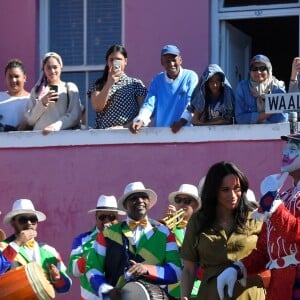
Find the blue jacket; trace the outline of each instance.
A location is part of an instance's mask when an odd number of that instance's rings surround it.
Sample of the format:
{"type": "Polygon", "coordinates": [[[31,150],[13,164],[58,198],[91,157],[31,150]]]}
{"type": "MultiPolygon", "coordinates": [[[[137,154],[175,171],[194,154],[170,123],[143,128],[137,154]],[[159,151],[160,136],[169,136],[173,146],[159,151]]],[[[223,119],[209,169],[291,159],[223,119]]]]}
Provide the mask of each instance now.
{"type": "MultiPolygon", "coordinates": [[[[257,111],[257,106],[255,97],[251,93],[249,87],[248,80],[242,80],[238,85],[236,89],[235,98],[235,112],[236,122],[239,124],[256,124],[258,121],[260,112],[257,111]]],[[[288,118],[288,113],[273,113],[269,118],[264,120],[263,123],[276,123],[287,122],[288,118]]],[[[273,85],[271,92],[272,94],[277,93],[285,93],[285,89],[284,85],[273,85]]]]}

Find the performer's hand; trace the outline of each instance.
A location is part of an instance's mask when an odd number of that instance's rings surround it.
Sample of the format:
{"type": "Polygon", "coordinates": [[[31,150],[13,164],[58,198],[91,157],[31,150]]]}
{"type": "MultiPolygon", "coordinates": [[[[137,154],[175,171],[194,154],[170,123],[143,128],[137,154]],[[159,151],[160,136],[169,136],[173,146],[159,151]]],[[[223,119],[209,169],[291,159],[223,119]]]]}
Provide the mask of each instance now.
{"type": "Polygon", "coordinates": [[[264,179],[261,183],[260,188],[262,196],[263,195],[270,191],[279,191],[283,185],[289,174],[288,172],[283,172],[285,173],[277,174],[273,174],[266,177],[264,179]]]}
{"type": "Polygon", "coordinates": [[[224,298],[224,290],[227,285],[228,288],[228,296],[231,298],[233,294],[233,292],[234,286],[237,280],[237,271],[236,269],[232,267],[229,267],[223,271],[217,278],[217,288],[220,299],[223,300],[224,298]]]}
{"type": "Polygon", "coordinates": [[[37,231],[33,229],[27,229],[19,232],[16,236],[15,243],[20,246],[25,244],[28,241],[34,239],[37,235],[37,231]]]}
{"type": "Polygon", "coordinates": [[[275,199],[279,196],[277,191],[270,191],[263,195],[263,196],[260,200],[259,204],[260,204],[259,210],[258,210],[260,213],[269,212],[272,206],[275,199]]]}
{"type": "Polygon", "coordinates": [[[54,281],[56,281],[60,279],[60,276],[61,278],[60,272],[57,267],[53,264],[48,264],[48,268],[50,276],[50,278],[54,281]]]}
{"type": "Polygon", "coordinates": [[[148,274],[148,270],[146,266],[141,263],[138,263],[132,260],[130,260],[130,263],[133,265],[128,269],[128,273],[130,273],[133,278],[135,278],[144,275],[148,274]]]}

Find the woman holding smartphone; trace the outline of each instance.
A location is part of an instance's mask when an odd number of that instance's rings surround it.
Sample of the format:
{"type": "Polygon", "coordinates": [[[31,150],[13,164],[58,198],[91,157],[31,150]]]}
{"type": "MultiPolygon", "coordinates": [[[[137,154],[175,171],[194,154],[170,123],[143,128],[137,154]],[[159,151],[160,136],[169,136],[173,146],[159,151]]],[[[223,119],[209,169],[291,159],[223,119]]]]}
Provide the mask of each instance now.
{"type": "Polygon", "coordinates": [[[120,45],[112,45],[107,51],[105,61],[106,59],[106,65],[102,77],[96,80],[95,82],[88,92],[88,95],[91,99],[92,106],[96,113],[96,128],[99,129],[128,127],[129,123],[135,118],[139,111],[139,109],[147,93],[147,90],[142,81],[136,78],[129,77],[125,74],[125,70],[127,63],[127,53],[125,48],[120,45]]]}
{"type": "Polygon", "coordinates": [[[81,105],[78,88],[73,82],[65,82],[61,80],[61,76],[63,65],[62,59],[60,55],[54,52],[47,52],[42,59],[42,73],[41,77],[34,87],[31,92],[31,100],[26,111],[25,116],[29,125],[33,126],[33,130],[41,130],[44,135],[54,131],[58,131],[64,129],[70,129],[80,125],[81,109],[81,105]]]}

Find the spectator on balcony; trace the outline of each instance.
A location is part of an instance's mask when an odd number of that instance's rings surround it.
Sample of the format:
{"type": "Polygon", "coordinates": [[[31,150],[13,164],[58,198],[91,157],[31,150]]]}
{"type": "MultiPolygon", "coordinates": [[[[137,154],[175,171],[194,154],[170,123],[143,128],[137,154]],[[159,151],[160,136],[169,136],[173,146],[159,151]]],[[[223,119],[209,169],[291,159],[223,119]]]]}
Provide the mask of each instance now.
{"type": "Polygon", "coordinates": [[[25,113],[25,116],[29,125],[33,126],[33,130],[41,130],[45,136],[51,132],[66,129],[71,129],[80,125],[80,121],[82,110],[78,88],[74,82],[65,82],[61,80],[61,75],[63,67],[62,59],[60,55],[54,52],[47,52],[42,59],[42,72],[41,77],[34,87],[31,92],[31,99],[25,113]]]}
{"type": "Polygon", "coordinates": [[[300,57],[295,57],[293,60],[291,74],[289,86],[289,91],[290,93],[295,92],[300,92],[300,57]]]}
{"type": "Polygon", "coordinates": [[[204,71],[192,95],[191,102],[189,109],[193,113],[192,122],[193,126],[206,125],[213,125],[230,124],[233,122],[234,112],[234,94],[230,84],[221,68],[216,64],[210,64],[204,71]]]}
{"type": "Polygon", "coordinates": [[[28,103],[30,98],[30,93],[25,90],[26,74],[24,66],[22,62],[18,59],[11,59],[7,64],[5,68],[5,78],[7,89],[7,91],[0,92],[0,131],[10,131],[23,130],[26,122],[24,118],[24,114],[28,103]]]}
{"type": "Polygon", "coordinates": [[[288,118],[288,114],[284,113],[265,113],[265,98],[266,94],[285,93],[285,87],[284,82],[277,79],[272,75],[272,66],[269,58],[260,54],[253,57],[250,62],[249,69],[249,77],[247,80],[243,80],[238,84],[235,95],[235,115],[237,123],[242,124],[259,124],[287,122],[288,118]]]}
{"type": "Polygon", "coordinates": [[[185,109],[190,102],[192,93],[198,81],[198,76],[194,71],[182,68],[182,63],[183,61],[180,50],[174,45],[165,45],[161,51],[161,64],[165,70],[154,77],[150,85],[148,93],[138,115],[130,128],[133,133],[137,133],[142,126],[148,126],[151,120],[150,118],[154,115],[154,126],[159,127],[163,127],[170,126],[173,133],[177,132],[184,126],[190,122],[192,117],[190,113],[185,109]]]}
{"type": "Polygon", "coordinates": [[[99,129],[128,127],[134,118],[138,113],[139,109],[145,98],[147,93],[147,89],[141,80],[136,78],[130,77],[126,75],[125,70],[128,62],[126,49],[120,45],[113,45],[107,50],[106,57],[106,65],[104,71],[103,76],[97,80],[88,92],[88,95],[91,99],[92,108],[96,111],[96,128],[99,129]]]}

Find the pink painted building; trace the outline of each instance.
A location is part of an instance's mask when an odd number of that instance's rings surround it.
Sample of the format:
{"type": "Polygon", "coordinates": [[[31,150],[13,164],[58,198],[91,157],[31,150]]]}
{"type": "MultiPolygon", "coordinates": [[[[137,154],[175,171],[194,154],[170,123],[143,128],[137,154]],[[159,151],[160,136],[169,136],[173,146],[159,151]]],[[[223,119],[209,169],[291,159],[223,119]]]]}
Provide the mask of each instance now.
{"type": "MultiPolygon", "coordinates": [[[[111,0],[111,7],[106,1],[92,0],[63,1],[59,0],[11,0],[1,2],[0,33],[3,41],[0,45],[0,69],[3,77],[5,64],[10,58],[17,57],[24,61],[28,76],[27,89],[31,89],[39,74],[39,58],[49,50],[62,53],[66,78],[77,83],[80,89],[83,103],[88,85],[100,74],[104,67],[104,56],[106,43],[119,42],[125,45],[129,55],[128,74],[140,78],[148,85],[152,77],[161,70],[159,54],[162,46],[166,44],[176,44],[182,51],[185,67],[200,72],[210,62],[219,63],[229,75],[234,86],[238,80],[247,77],[247,65],[250,56],[259,52],[268,55],[273,63],[274,72],[281,74],[284,80],[288,80],[292,57],[299,54],[299,1],[269,1],[163,0],[111,0]],[[262,37],[268,35],[268,44],[262,37]],[[262,4],[249,5],[255,1],[262,4]]],[[[67,264],[73,237],[93,226],[93,217],[86,212],[95,207],[99,194],[113,194],[119,199],[126,184],[133,181],[143,181],[145,185],[158,193],[159,201],[149,214],[154,218],[161,218],[168,203],[167,196],[183,183],[191,183],[196,185],[212,164],[221,160],[233,160],[245,172],[256,195],[260,196],[259,187],[261,180],[267,175],[279,172],[281,152],[284,145],[279,136],[289,133],[289,124],[249,125],[207,126],[199,128],[185,128],[174,136],[168,128],[145,128],[139,135],[133,135],[127,130],[82,130],[53,133],[46,137],[37,132],[0,133],[1,188],[0,207],[3,215],[9,211],[14,200],[25,197],[32,199],[37,209],[47,213],[47,221],[39,225],[39,238],[58,248],[67,264]]],[[[79,299],[79,282],[76,278],[70,293],[57,298],[68,299],[79,299]]],[[[5,90],[4,77],[0,78],[0,88],[5,90]]],[[[1,225],[9,235],[11,228],[1,225]]],[[[93,113],[90,109],[88,118],[93,119],[93,113]]]]}

